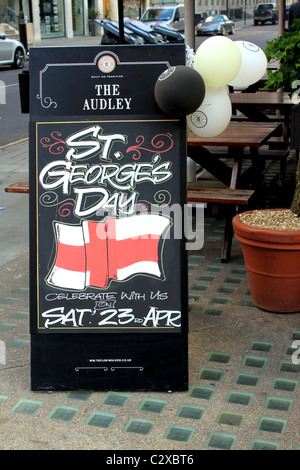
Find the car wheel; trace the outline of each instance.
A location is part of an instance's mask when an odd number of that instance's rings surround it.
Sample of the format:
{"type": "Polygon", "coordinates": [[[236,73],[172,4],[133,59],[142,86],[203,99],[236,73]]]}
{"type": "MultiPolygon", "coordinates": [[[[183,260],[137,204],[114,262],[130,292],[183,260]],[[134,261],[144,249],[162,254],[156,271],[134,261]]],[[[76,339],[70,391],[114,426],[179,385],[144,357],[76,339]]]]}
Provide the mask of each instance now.
{"type": "Polygon", "coordinates": [[[219,34],[223,36],[225,35],[225,29],[223,25],[221,28],[220,26],[220,29],[219,34]]]}
{"type": "Polygon", "coordinates": [[[254,21],[254,26],[257,26],[258,25],[258,21],[254,21]]]}
{"type": "Polygon", "coordinates": [[[231,31],[228,33],[231,35],[233,35],[235,31],[235,27],[233,26],[232,25],[231,31]]]}
{"type": "Polygon", "coordinates": [[[15,52],[14,61],[13,67],[16,68],[23,68],[25,63],[25,57],[22,49],[21,48],[17,48],[15,52]]]}

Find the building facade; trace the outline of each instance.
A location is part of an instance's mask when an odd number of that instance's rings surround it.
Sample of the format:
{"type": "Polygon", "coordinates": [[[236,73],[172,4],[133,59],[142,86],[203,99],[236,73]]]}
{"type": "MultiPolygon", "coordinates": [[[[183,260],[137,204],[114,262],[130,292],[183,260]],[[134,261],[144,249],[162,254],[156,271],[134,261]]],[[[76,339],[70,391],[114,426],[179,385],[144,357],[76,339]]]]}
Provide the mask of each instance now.
{"type": "MultiPolygon", "coordinates": [[[[103,17],[118,20],[118,0],[0,0],[0,29],[2,24],[7,23],[18,30],[20,5],[23,7],[24,16],[27,28],[27,36],[29,44],[34,44],[44,39],[56,37],[62,37],[71,38],[77,35],[89,35],[89,8],[94,7],[99,13],[99,18],[103,17]]],[[[197,15],[204,12],[209,15],[214,14],[226,14],[232,19],[244,18],[252,16],[255,7],[262,0],[195,0],[195,5],[196,23],[197,21],[197,15]]],[[[124,17],[129,17],[138,19],[148,6],[154,5],[158,6],[168,4],[183,3],[183,0],[123,0],[124,17]]],[[[287,5],[292,0],[287,0],[287,5]]]]}
{"type": "MultiPolygon", "coordinates": [[[[89,8],[94,7],[99,13],[99,18],[107,17],[113,19],[118,19],[118,0],[0,0],[0,25],[5,23],[18,30],[19,20],[20,4],[22,5],[25,21],[27,25],[27,34],[31,39],[28,41],[33,44],[43,39],[58,37],[65,37],[70,38],[77,35],[89,35],[89,8]]],[[[134,18],[139,18],[141,13],[149,2],[141,0],[123,0],[124,12],[124,16],[128,16],[134,18]]]]}

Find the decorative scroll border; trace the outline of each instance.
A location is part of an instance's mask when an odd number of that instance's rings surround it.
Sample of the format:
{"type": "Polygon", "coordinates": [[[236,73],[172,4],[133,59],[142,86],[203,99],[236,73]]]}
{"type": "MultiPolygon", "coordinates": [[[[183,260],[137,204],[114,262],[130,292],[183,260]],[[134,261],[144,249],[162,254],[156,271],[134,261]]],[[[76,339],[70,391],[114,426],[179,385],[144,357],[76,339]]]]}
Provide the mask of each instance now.
{"type": "Polygon", "coordinates": [[[106,50],[101,52],[96,55],[93,62],[89,63],[54,63],[46,64],[44,68],[39,72],[39,92],[36,96],[37,99],[40,100],[41,106],[46,109],[52,107],[57,108],[57,102],[53,101],[50,96],[44,96],[43,93],[44,93],[43,80],[44,75],[50,67],[58,67],[81,66],[79,67],[97,65],[99,58],[104,55],[108,55],[113,56],[116,61],[117,65],[125,66],[142,65],[146,65],[163,64],[169,68],[171,67],[169,61],[152,61],[142,62],[138,61],[128,62],[121,62],[117,54],[108,50],[106,50]]]}

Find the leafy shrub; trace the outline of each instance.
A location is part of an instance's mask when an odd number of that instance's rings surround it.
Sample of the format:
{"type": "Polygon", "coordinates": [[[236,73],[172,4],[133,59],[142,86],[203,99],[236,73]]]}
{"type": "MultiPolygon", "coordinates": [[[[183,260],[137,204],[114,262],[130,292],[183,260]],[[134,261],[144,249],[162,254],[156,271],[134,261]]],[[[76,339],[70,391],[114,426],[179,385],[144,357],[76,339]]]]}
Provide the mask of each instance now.
{"type": "Polygon", "coordinates": [[[274,59],[279,61],[279,67],[276,71],[267,69],[268,79],[263,89],[266,90],[270,88],[280,89],[281,88],[285,91],[293,93],[293,84],[295,81],[300,79],[300,19],[297,19],[294,24],[292,30],[286,31],[280,36],[271,41],[267,41],[267,45],[264,51],[268,61],[274,60],[274,59]]]}

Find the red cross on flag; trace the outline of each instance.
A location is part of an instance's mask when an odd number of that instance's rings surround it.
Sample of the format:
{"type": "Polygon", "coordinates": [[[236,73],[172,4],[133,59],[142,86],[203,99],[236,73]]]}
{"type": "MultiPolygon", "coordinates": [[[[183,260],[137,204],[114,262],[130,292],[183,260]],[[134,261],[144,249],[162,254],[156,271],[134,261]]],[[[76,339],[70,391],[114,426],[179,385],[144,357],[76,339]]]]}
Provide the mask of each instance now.
{"type": "Polygon", "coordinates": [[[170,225],[169,217],[153,214],[144,214],[119,219],[109,218],[102,222],[83,221],[81,225],[71,225],[55,222],[56,252],[56,258],[53,266],[46,280],[49,285],[59,288],[83,290],[88,286],[102,288],[106,288],[111,280],[123,281],[135,275],[143,274],[161,277],[161,269],[159,263],[161,253],[160,242],[170,225]]]}

